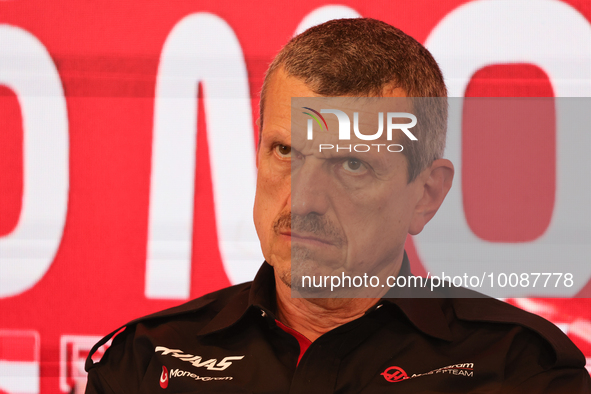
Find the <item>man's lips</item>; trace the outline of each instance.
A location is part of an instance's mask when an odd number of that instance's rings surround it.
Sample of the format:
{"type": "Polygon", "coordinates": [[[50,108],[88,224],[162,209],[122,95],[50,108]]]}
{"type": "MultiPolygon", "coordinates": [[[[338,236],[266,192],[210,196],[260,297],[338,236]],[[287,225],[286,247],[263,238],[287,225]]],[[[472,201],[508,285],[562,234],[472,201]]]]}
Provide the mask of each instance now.
{"type": "Polygon", "coordinates": [[[288,229],[284,231],[280,231],[280,234],[284,236],[289,237],[291,241],[300,242],[319,244],[333,246],[335,245],[335,243],[323,238],[314,235],[308,234],[302,234],[294,233],[288,229]]]}

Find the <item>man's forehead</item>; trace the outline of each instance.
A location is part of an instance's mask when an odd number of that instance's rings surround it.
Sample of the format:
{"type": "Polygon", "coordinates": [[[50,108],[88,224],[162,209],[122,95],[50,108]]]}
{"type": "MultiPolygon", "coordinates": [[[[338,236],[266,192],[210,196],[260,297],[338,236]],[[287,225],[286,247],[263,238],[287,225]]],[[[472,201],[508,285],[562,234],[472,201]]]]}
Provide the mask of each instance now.
{"type": "MultiPolygon", "coordinates": [[[[376,95],[370,92],[366,94],[341,94],[328,94],[322,95],[315,92],[312,84],[307,84],[305,80],[292,75],[288,74],[283,67],[279,67],[268,77],[269,81],[266,87],[267,92],[264,96],[272,96],[278,108],[287,105],[287,101],[294,97],[314,97],[326,99],[330,99],[336,97],[353,99],[352,104],[353,106],[356,99],[360,97],[365,98],[405,97],[407,97],[405,90],[397,85],[395,81],[385,84],[380,95],[376,95]],[[279,104],[276,100],[280,100],[279,104]]],[[[268,103],[261,103],[265,108],[265,116],[267,112],[268,103]]]]}
{"type": "Polygon", "coordinates": [[[378,141],[386,142],[398,140],[400,125],[413,124],[412,104],[411,99],[404,97],[291,97],[290,115],[292,138],[302,138],[310,140],[320,137],[324,139],[333,138],[343,142],[353,141],[357,142],[378,141]]]}
{"type": "MultiPolygon", "coordinates": [[[[359,129],[366,133],[373,133],[377,130],[379,121],[378,114],[396,111],[400,112],[409,111],[412,107],[412,101],[408,99],[404,90],[391,83],[384,88],[383,96],[377,97],[360,97],[349,95],[334,97],[322,96],[316,93],[301,79],[287,74],[284,69],[280,67],[271,74],[265,97],[264,124],[263,130],[272,137],[276,135],[297,140],[300,136],[299,130],[307,126],[307,116],[313,116],[316,125],[330,127],[320,127],[318,131],[322,137],[321,133],[332,132],[338,129],[338,118],[329,114],[319,114],[322,110],[336,107],[347,114],[351,122],[351,127],[354,128],[355,114],[357,112],[357,124],[359,129]],[[396,98],[392,100],[383,100],[386,98],[396,98]]],[[[384,136],[379,139],[385,141],[387,132],[384,136]]]]}

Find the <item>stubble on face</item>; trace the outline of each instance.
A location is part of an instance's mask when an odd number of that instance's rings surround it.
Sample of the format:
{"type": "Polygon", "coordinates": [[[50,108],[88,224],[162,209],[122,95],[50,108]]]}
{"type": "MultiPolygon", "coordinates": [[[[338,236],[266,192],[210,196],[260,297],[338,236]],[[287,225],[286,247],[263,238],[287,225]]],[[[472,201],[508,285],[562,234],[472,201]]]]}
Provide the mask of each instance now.
{"type": "MultiPolygon", "coordinates": [[[[292,214],[291,212],[285,212],[274,221],[273,230],[277,236],[287,233],[310,236],[320,239],[325,242],[332,245],[341,250],[347,246],[346,238],[339,227],[326,217],[313,212],[305,215],[292,214]]],[[[315,251],[310,248],[292,241],[291,248],[291,263],[289,269],[285,269],[278,273],[281,280],[288,288],[297,289],[301,288],[301,279],[302,275],[316,272],[322,264],[321,259],[315,251]]]]}

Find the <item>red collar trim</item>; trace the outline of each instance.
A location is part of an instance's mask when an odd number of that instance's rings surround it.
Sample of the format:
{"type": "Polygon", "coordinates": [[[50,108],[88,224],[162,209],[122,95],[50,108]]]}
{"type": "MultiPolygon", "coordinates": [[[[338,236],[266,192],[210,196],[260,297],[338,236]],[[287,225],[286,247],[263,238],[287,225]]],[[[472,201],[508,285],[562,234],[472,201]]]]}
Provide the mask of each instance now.
{"type": "Polygon", "coordinates": [[[297,363],[298,365],[306,350],[308,349],[312,342],[301,333],[285,325],[278,320],[275,320],[276,323],[282,330],[291,335],[297,340],[300,348],[300,351],[297,363]]]}

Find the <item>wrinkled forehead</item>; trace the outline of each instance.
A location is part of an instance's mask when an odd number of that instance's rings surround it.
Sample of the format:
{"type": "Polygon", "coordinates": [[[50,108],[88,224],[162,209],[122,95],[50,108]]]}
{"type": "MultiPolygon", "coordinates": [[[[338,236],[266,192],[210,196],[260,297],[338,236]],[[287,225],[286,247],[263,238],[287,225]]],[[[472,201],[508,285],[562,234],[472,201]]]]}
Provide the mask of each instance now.
{"type": "MultiPolygon", "coordinates": [[[[406,139],[413,139],[412,129],[416,124],[416,118],[412,110],[412,100],[405,97],[292,97],[291,102],[291,134],[292,144],[294,148],[320,144],[340,144],[344,146],[348,144],[360,145],[385,144],[394,144],[406,139]]],[[[358,146],[359,152],[368,148],[364,146],[358,146]]]]}

